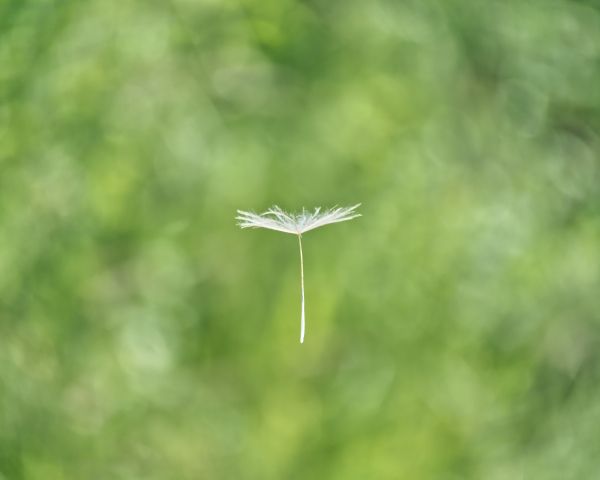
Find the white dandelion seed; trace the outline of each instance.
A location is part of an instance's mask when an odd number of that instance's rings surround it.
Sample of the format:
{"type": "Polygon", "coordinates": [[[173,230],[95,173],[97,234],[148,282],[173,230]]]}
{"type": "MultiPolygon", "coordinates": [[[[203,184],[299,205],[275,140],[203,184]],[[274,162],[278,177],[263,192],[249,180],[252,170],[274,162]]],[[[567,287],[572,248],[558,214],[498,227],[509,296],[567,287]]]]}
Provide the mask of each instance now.
{"type": "Polygon", "coordinates": [[[238,215],[236,219],[240,228],[263,228],[296,235],[298,239],[300,254],[301,292],[301,322],[300,343],[304,342],[305,330],[304,271],[303,267],[302,234],[309,231],[326,225],[350,220],[362,216],[354,210],[359,207],[360,203],[350,207],[335,207],[322,212],[319,206],[312,214],[303,209],[302,213],[296,214],[291,214],[284,211],[277,206],[272,207],[264,213],[260,214],[238,210],[238,215]]]}

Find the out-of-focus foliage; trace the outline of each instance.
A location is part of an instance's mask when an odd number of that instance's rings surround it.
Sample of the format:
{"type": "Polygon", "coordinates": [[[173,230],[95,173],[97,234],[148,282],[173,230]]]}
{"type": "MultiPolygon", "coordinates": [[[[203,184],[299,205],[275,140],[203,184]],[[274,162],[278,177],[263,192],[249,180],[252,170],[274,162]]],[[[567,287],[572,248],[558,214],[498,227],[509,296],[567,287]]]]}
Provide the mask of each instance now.
{"type": "Polygon", "coordinates": [[[600,158],[600,4],[596,1],[536,0],[324,0],[168,0],[163,2],[12,0],[0,2],[0,479],[440,479],[600,479],[600,158]],[[299,267],[296,239],[264,231],[240,231],[233,221],[236,208],[261,211],[275,202],[288,210],[362,202],[362,219],[306,234],[307,340],[299,345],[299,267]]]}

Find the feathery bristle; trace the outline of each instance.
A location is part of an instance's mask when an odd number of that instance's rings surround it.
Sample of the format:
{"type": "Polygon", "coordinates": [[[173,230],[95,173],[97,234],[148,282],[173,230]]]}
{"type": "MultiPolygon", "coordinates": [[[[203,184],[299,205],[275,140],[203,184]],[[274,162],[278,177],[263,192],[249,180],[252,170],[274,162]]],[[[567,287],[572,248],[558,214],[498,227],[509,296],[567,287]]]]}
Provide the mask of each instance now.
{"type": "Polygon", "coordinates": [[[264,213],[260,214],[238,210],[238,217],[237,215],[238,225],[242,228],[264,228],[299,235],[309,231],[326,225],[350,220],[360,216],[355,210],[361,205],[359,204],[349,207],[336,207],[326,210],[321,213],[321,208],[317,207],[314,212],[311,213],[304,210],[300,213],[294,214],[287,213],[277,206],[273,206],[264,213]]]}

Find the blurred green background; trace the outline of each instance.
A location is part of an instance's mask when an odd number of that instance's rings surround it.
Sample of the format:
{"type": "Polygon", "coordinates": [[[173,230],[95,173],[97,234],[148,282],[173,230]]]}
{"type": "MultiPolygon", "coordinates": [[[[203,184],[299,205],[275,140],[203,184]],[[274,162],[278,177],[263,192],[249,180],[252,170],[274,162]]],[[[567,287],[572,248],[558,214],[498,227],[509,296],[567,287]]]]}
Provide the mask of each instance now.
{"type": "Polygon", "coordinates": [[[597,1],[526,0],[298,1],[286,0],[52,1],[0,1],[0,479],[437,479],[598,479],[600,474],[600,6],[597,1]],[[304,237],[307,310],[307,342],[299,344],[300,291],[297,243],[294,237],[264,230],[242,231],[234,224],[235,209],[262,211],[274,203],[289,210],[361,203],[362,218],[311,232],[304,237]]]}

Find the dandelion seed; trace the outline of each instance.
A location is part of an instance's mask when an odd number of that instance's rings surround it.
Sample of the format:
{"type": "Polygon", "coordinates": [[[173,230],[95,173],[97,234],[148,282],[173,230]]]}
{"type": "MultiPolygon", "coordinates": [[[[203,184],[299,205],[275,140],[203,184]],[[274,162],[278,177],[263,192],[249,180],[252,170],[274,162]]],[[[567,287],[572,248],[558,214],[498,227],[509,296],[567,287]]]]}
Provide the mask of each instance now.
{"type": "Polygon", "coordinates": [[[305,328],[304,273],[303,265],[302,234],[312,230],[326,225],[350,220],[362,216],[355,211],[361,204],[357,204],[351,207],[335,207],[321,212],[320,206],[312,213],[303,210],[301,214],[291,214],[284,211],[277,206],[272,207],[264,213],[260,214],[238,210],[238,215],[236,219],[240,228],[263,228],[296,235],[298,239],[300,255],[301,290],[301,322],[300,343],[304,343],[305,328]]]}

